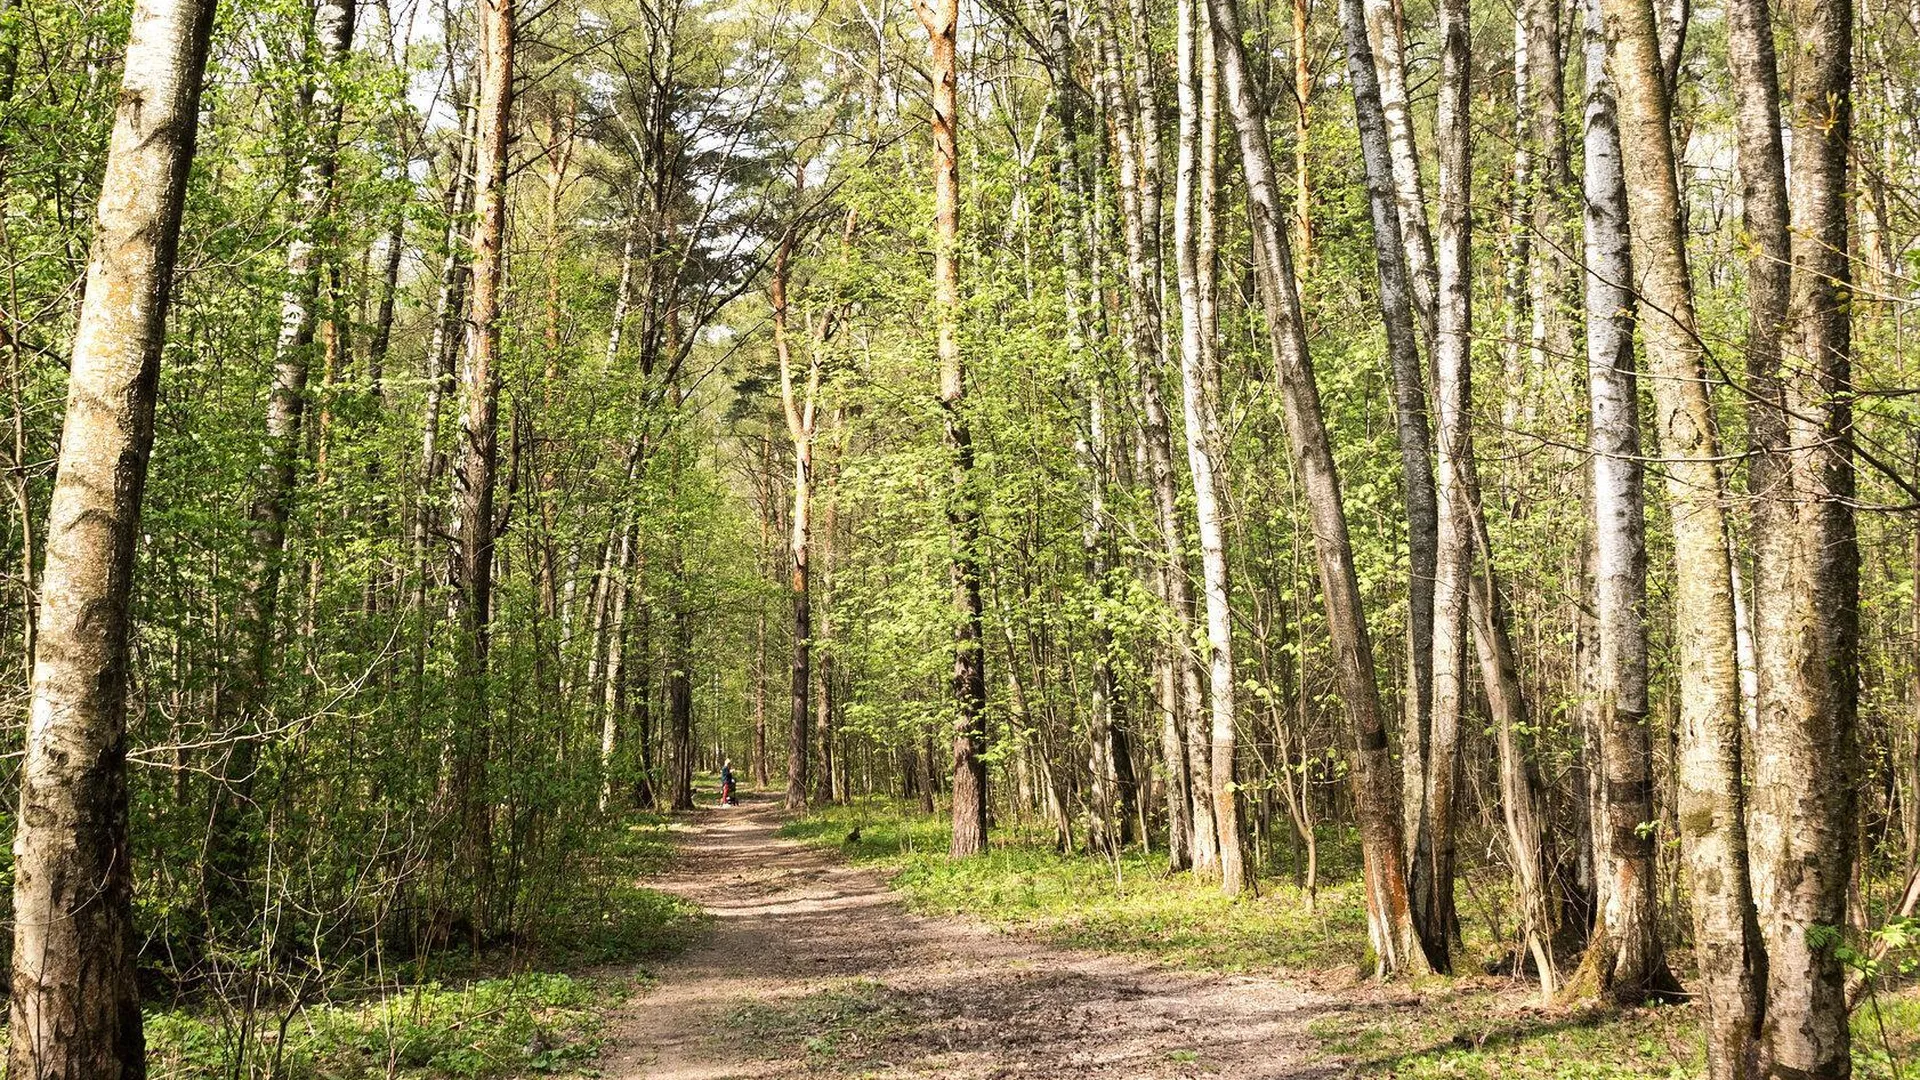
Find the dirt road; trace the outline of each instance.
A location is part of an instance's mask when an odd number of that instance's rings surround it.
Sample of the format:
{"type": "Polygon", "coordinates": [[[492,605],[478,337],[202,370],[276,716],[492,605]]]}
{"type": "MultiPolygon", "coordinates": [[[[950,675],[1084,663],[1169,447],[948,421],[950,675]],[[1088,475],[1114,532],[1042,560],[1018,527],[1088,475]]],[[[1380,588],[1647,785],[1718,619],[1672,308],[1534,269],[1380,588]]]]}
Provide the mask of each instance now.
{"type": "Polygon", "coordinates": [[[778,808],[767,798],[735,808],[700,809],[667,876],[646,883],[698,902],[717,918],[708,940],[658,969],[659,985],[634,999],[613,1021],[603,1075],[621,1080],[714,1080],[811,1076],[1002,1078],[1333,1077],[1345,1070],[1318,1053],[1306,1024],[1334,1004],[1309,990],[1268,978],[1207,976],[1165,969],[1144,960],[1059,949],[960,918],[928,918],[908,913],[877,872],[842,865],[832,854],[777,837],[778,808]]]}

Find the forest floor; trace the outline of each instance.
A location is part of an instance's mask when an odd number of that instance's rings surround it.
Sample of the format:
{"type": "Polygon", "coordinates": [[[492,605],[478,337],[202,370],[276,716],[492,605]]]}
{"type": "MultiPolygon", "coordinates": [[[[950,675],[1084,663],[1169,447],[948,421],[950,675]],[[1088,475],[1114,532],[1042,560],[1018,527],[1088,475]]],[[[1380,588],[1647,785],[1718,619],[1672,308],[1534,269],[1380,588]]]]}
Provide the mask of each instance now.
{"type": "Polygon", "coordinates": [[[1003,933],[968,917],[912,915],[881,873],[778,835],[781,819],[776,798],[755,795],[736,808],[702,807],[681,837],[680,857],[650,885],[704,906],[715,918],[706,941],[653,969],[658,985],[624,1005],[609,1024],[601,1069],[617,1080],[710,1080],[804,1076],[1013,1078],[1020,1077],[1329,1077],[1347,1075],[1346,1065],[1323,1052],[1308,1025],[1342,1002],[1323,991],[1275,977],[1207,974],[1171,969],[1148,960],[1054,947],[1024,935],[1003,933]]]}

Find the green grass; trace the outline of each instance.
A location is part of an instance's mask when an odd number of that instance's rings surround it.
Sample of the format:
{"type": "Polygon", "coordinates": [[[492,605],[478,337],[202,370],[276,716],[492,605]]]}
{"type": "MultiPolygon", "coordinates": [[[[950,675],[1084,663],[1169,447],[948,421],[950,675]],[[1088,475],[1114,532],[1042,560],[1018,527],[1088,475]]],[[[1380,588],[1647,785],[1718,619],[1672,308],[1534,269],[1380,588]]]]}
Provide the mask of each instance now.
{"type": "MultiPolygon", "coordinates": [[[[477,981],[456,988],[433,984],[399,988],[359,1001],[308,1006],[293,1014],[282,1037],[270,1032],[246,1054],[253,1067],[290,1080],[356,1080],[384,1076],[468,1078],[577,1073],[589,1067],[597,1052],[604,1009],[630,992],[631,983],[582,979],[548,972],[477,981]]],[[[241,1052],[231,1029],[205,1017],[182,1012],[162,1012],[146,1017],[150,1076],[163,1080],[231,1075],[241,1052]]]]}
{"type": "Polygon", "coordinates": [[[947,823],[878,802],[864,802],[851,806],[830,808],[783,826],[782,834],[808,843],[840,848],[851,861],[882,866],[913,909],[927,913],[967,913],[1005,927],[1017,927],[1062,945],[1147,955],[1176,966],[1218,971],[1359,968],[1367,957],[1366,927],[1357,882],[1340,882],[1321,889],[1314,911],[1308,912],[1302,892],[1288,884],[1264,881],[1261,896],[1235,899],[1222,896],[1217,888],[1165,870],[1163,853],[1128,852],[1117,861],[1057,853],[1041,836],[999,835],[991,852],[980,859],[947,860],[947,823]],[[845,842],[856,825],[861,830],[858,842],[845,842]]]}
{"type": "MultiPolygon", "coordinates": [[[[1424,1080],[1443,1077],[1458,1080],[1684,1080],[1703,1074],[1704,1058],[1696,1011],[1682,1007],[1539,1009],[1505,986],[1483,979],[1435,985],[1410,1002],[1350,1007],[1315,1021],[1310,1027],[1329,1055],[1347,1059],[1361,1076],[1424,1080]]],[[[1861,1080],[1920,1080],[1920,994],[1907,990],[1862,1006],[1854,1016],[1854,1075],[1861,1080]]]]}

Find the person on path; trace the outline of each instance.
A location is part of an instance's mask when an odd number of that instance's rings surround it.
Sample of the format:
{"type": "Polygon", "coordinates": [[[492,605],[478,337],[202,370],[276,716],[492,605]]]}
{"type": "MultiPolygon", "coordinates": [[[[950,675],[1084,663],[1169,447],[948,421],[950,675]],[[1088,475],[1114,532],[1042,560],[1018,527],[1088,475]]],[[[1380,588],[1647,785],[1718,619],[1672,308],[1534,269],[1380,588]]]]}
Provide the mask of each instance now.
{"type": "Polygon", "coordinates": [[[735,794],[735,781],[730,759],[727,759],[723,764],[721,775],[721,805],[726,806],[736,805],[735,794]]]}

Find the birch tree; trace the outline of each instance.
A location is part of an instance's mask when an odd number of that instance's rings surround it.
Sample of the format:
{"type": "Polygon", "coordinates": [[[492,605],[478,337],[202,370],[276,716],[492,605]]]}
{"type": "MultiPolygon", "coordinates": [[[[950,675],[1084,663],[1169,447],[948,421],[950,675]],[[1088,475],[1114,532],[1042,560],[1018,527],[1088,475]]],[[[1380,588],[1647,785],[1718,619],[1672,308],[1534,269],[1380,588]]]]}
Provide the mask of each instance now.
{"type": "Polygon", "coordinates": [[[14,852],[13,933],[7,1074],[56,1080],[137,1080],[147,1074],[137,978],[129,835],[127,716],[132,579],[154,424],[157,383],[214,10],[213,0],[142,0],[133,10],[71,363],[58,469],[51,499],[14,852]]]}

